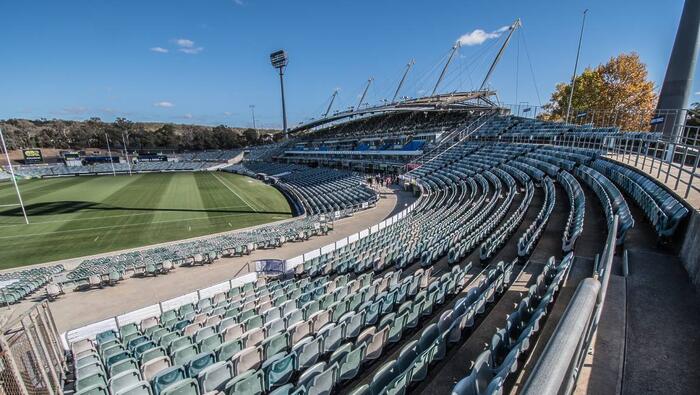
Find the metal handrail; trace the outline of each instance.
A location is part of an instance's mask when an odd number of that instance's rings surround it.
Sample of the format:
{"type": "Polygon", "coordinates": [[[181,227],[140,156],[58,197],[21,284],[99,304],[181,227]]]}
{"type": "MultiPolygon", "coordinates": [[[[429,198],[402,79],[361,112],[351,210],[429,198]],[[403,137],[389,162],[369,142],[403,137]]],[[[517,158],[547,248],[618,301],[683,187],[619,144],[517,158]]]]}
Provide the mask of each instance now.
{"type": "Polygon", "coordinates": [[[595,151],[601,155],[632,167],[646,174],[655,179],[682,198],[687,199],[691,192],[700,193],[700,184],[696,185],[695,180],[700,177],[698,170],[700,163],[700,127],[686,127],[686,131],[693,131],[695,136],[688,132],[675,143],[662,138],[651,139],[638,137],[627,137],[625,133],[584,135],[576,133],[564,133],[548,136],[485,136],[473,137],[474,141],[485,142],[504,142],[528,144],[540,144],[587,149],[595,151]]]}
{"type": "Polygon", "coordinates": [[[617,230],[619,218],[615,215],[609,231],[603,254],[600,273],[596,270],[592,277],[586,278],[578,285],[575,293],[568,305],[552,336],[548,341],[542,355],[534,366],[533,370],[523,388],[523,394],[530,395],[546,395],[569,394],[573,393],[584,362],[597,330],[604,305],[611,274],[617,236],[617,230]]]}
{"type": "Polygon", "coordinates": [[[523,395],[555,395],[560,393],[560,389],[564,387],[572,373],[572,363],[577,352],[582,346],[582,339],[594,310],[597,296],[601,287],[600,282],[593,278],[586,278],[578,286],[572,299],[562,317],[544,352],[535,365],[533,372],[522,391],[523,395]]]}

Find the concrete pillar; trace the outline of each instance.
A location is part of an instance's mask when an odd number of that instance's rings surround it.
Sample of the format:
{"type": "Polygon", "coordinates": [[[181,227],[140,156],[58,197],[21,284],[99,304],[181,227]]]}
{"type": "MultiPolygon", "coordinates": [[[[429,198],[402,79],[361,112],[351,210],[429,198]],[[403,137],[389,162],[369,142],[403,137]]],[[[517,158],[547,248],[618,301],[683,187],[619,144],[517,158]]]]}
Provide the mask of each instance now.
{"type": "Polygon", "coordinates": [[[686,0],[684,6],[671,55],[657,105],[657,116],[665,116],[662,130],[664,137],[676,142],[679,138],[685,119],[685,110],[691,93],[693,76],[695,69],[700,41],[698,40],[700,32],[700,0],[686,0]],[[669,113],[669,110],[682,110],[676,113],[669,113]]]}

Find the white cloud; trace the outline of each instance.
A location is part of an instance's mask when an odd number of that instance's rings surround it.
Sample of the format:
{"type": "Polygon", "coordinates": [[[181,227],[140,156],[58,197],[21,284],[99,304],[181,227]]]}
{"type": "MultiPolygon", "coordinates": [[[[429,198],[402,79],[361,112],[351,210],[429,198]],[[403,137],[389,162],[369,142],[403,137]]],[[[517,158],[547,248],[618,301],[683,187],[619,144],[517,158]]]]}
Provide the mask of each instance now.
{"type": "Polygon", "coordinates": [[[204,48],[202,47],[194,47],[190,48],[182,48],[178,49],[179,51],[184,53],[187,54],[197,54],[201,52],[204,48]]]}
{"type": "Polygon", "coordinates": [[[168,53],[169,51],[168,49],[161,47],[157,47],[159,46],[150,48],[150,51],[158,53],[168,53]]]}
{"type": "Polygon", "coordinates": [[[185,119],[192,119],[193,117],[193,115],[189,113],[185,114],[182,117],[185,119]]]}
{"type": "Polygon", "coordinates": [[[204,48],[200,46],[195,46],[195,42],[192,40],[184,38],[181,38],[173,40],[175,44],[179,47],[178,50],[179,51],[186,54],[197,54],[201,52],[204,48]]]}
{"type": "Polygon", "coordinates": [[[232,114],[233,113],[229,111],[225,111],[223,114],[226,116],[231,116],[232,114]]]}
{"type": "Polygon", "coordinates": [[[184,48],[190,48],[194,46],[194,41],[188,39],[180,38],[181,39],[176,39],[174,40],[177,45],[184,48]]]}
{"type": "Polygon", "coordinates": [[[234,3],[239,6],[243,6],[244,4],[243,0],[233,0],[234,3]]]}
{"type": "Polygon", "coordinates": [[[695,92],[695,95],[700,95],[700,90],[699,92],[695,92]]]}
{"type": "Polygon", "coordinates": [[[457,42],[462,46],[470,46],[479,45],[490,39],[494,39],[500,37],[502,33],[506,32],[511,27],[507,26],[504,26],[492,32],[487,32],[481,29],[476,29],[469,33],[467,33],[458,38],[457,42]]]}
{"type": "Polygon", "coordinates": [[[68,115],[80,115],[84,114],[88,112],[88,108],[80,106],[75,106],[77,107],[66,107],[62,109],[62,113],[68,115]]]}
{"type": "Polygon", "coordinates": [[[166,101],[162,101],[158,102],[155,102],[153,105],[157,107],[164,108],[170,108],[174,107],[174,104],[172,102],[166,101]]]}

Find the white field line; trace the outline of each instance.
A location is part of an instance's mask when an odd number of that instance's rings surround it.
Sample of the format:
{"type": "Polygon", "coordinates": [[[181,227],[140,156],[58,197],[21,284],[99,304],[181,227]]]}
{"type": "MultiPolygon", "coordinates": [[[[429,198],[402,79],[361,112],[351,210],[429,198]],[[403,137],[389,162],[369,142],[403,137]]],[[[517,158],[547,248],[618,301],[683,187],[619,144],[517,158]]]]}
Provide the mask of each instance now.
{"type": "Polygon", "coordinates": [[[221,180],[218,175],[214,172],[209,173],[211,174],[223,185],[230,191],[234,194],[250,208],[254,211],[257,212],[259,211],[255,208],[249,203],[233,189],[221,180]]]}
{"type": "MultiPolygon", "coordinates": [[[[143,212],[145,213],[128,214],[124,214],[107,216],[103,216],[76,218],[59,220],[41,221],[33,221],[28,225],[35,225],[55,223],[73,222],[77,222],[93,220],[99,220],[111,218],[132,217],[140,216],[145,215],[150,215],[154,213],[150,212],[143,212]]],[[[228,209],[235,208],[245,208],[250,206],[234,205],[236,206],[232,206],[214,207],[206,208],[206,210],[228,209]]],[[[0,225],[0,228],[16,226],[28,226],[22,222],[17,224],[10,224],[0,225]]],[[[160,208],[156,211],[166,211],[167,209],[160,208]]],[[[177,213],[175,210],[171,213],[177,213]]]]}
{"type": "MultiPolygon", "coordinates": [[[[245,213],[234,213],[225,215],[209,217],[209,216],[184,219],[153,221],[145,223],[124,224],[118,225],[96,227],[75,229],[60,231],[55,231],[38,233],[6,236],[0,236],[0,239],[7,239],[23,237],[37,236],[51,234],[55,234],[76,232],[80,232],[90,230],[112,229],[117,228],[123,228],[135,226],[140,226],[165,223],[170,223],[208,219],[212,219],[248,215],[245,213]]],[[[20,226],[27,226],[23,224],[20,226]]]]}

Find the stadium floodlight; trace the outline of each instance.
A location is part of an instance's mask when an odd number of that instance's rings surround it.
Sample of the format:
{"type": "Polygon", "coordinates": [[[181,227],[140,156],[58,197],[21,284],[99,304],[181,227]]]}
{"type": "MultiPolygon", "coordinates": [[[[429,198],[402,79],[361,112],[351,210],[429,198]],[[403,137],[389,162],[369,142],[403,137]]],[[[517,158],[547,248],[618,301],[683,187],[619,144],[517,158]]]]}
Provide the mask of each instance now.
{"type": "Polygon", "coordinates": [[[283,50],[278,50],[270,53],[270,60],[273,67],[279,70],[281,92],[282,104],[283,127],[283,131],[285,135],[285,138],[287,138],[287,127],[286,110],[284,88],[283,78],[284,70],[288,63],[288,58],[286,52],[283,50]]]}
{"type": "Polygon", "coordinates": [[[287,66],[288,62],[288,58],[285,50],[279,50],[272,53],[271,52],[270,59],[271,63],[274,68],[282,68],[287,66]]]}
{"type": "Polygon", "coordinates": [[[7,149],[2,131],[0,127],[0,141],[2,144],[2,148],[5,154],[8,165],[10,171],[10,175],[13,182],[14,186],[25,222],[28,226],[29,222],[26,212],[18,185],[15,176],[12,164],[10,160],[9,153],[7,149]]]}

